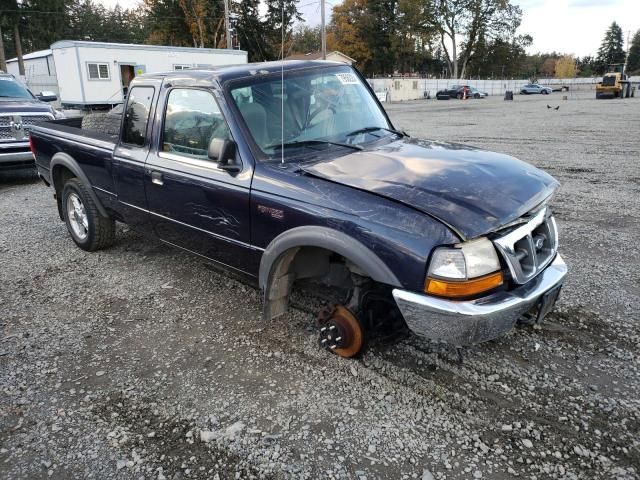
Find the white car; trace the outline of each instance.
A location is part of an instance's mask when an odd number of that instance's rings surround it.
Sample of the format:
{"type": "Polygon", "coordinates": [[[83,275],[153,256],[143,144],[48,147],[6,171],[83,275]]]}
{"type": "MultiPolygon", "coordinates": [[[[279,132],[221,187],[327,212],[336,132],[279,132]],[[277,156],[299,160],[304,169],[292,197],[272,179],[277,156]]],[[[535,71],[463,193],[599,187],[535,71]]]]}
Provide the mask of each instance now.
{"type": "Polygon", "coordinates": [[[549,87],[545,87],[541,85],[537,84],[528,84],[521,87],[520,92],[522,94],[548,94],[552,93],[552,89],[549,87]]]}

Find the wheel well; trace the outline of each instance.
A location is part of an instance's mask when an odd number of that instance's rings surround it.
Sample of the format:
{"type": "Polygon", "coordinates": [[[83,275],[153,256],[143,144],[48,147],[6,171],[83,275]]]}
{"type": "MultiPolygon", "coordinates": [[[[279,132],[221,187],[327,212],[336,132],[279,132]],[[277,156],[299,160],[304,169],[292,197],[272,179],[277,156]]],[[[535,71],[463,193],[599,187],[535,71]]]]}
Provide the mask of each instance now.
{"type": "Polygon", "coordinates": [[[64,217],[62,203],[62,191],[66,182],[72,178],[76,178],[76,176],[70,169],[63,165],[54,165],[52,172],[52,182],[56,193],[55,196],[57,203],[58,211],[60,219],[64,221],[64,217]]]}
{"type": "Polygon", "coordinates": [[[52,176],[52,180],[56,193],[61,192],[63,188],[65,183],[70,179],[76,177],[76,176],[70,169],[63,165],[55,165],[53,169],[52,176]]]}
{"type": "Polygon", "coordinates": [[[344,256],[330,249],[320,247],[304,246],[291,248],[281,254],[274,264],[265,289],[264,318],[268,320],[284,314],[287,310],[290,300],[297,307],[320,316],[325,309],[341,306],[356,316],[364,329],[369,332],[383,332],[395,334],[406,330],[406,325],[392,295],[393,286],[374,280],[363,268],[344,256]]]}
{"type": "Polygon", "coordinates": [[[352,285],[352,274],[368,277],[364,270],[336,252],[322,247],[303,246],[290,248],[282,253],[275,261],[265,286],[265,318],[270,319],[285,313],[288,305],[289,297],[294,283],[302,280],[316,283],[322,287],[335,288],[348,290],[352,285]]]}

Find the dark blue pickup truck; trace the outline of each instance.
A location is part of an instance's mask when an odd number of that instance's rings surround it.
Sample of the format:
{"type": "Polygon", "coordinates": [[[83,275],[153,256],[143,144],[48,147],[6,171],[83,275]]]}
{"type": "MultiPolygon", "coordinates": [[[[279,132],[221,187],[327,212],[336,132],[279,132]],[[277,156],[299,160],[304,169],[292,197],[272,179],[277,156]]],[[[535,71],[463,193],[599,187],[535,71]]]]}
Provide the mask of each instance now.
{"type": "Polygon", "coordinates": [[[122,115],[111,115],[118,128],[101,132],[81,128],[80,119],[51,121],[32,128],[31,141],[40,177],[55,190],[60,218],[65,221],[74,243],[88,251],[112,245],[117,220],[249,278],[264,291],[264,317],[270,319],[285,313],[293,285],[313,285],[312,291],[333,292],[319,316],[319,344],[348,358],[362,351],[367,330],[386,323],[456,347],[490,340],[510,330],[519,321],[540,322],[553,307],[567,269],[557,250],[557,226],[548,204],[558,184],[550,175],[511,157],[462,145],[414,139],[395,129],[366,81],[353,68],[332,62],[294,62],[253,64],[208,70],[143,75],[134,79],[122,115]]]}

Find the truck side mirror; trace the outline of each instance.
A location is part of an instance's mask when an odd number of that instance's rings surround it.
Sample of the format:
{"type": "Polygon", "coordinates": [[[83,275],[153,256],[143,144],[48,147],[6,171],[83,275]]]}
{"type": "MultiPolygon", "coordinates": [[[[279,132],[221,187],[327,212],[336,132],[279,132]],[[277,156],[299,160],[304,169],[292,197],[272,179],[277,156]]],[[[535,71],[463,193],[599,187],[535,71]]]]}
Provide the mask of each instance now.
{"type": "Polygon", "coordinates": [[[229,139],[213,138],[210,142],[208,149],[208,155],[209,159],[216,162],[220,168],[229,171],[236,172],[240,170],[240,166],[236,160],[236,143],[232,140],[229,139]]]}
{"type": "Polygon", "coordinates": [[[57,96],[54,92],[48,91],[43,91],[36,95],[36,98],[41,101],[46,102],[52,102],[58,100],[57,96]]]}

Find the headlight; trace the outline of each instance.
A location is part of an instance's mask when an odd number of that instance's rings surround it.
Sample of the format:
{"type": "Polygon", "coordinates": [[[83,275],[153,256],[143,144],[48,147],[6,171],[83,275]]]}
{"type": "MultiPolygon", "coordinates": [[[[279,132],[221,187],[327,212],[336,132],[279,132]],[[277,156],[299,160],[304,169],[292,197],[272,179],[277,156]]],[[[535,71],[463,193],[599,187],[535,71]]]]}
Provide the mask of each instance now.
{"type": "Polygon", "coordinates": [[[54,109],[54,115],[55,119],[65,119],[66,117],[66,116],[63,111],[54,109]]]}
{"type": "Polygon", "coordinates": [[[495,288],[503,283],[503,279],[499,261],[496,251],[491,241],[485,238],[475,240],[456,245],[452,248],[442,247],[435,250],[431,260],[425,285],[425,291],[431,294],[449,297],[464,297],[474,295],[495,288]]]}

